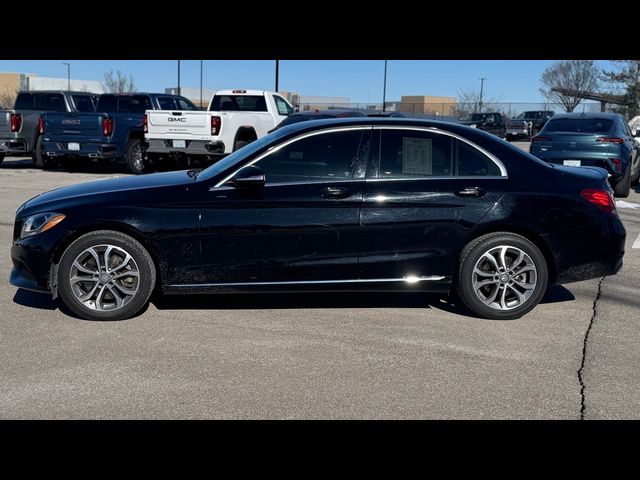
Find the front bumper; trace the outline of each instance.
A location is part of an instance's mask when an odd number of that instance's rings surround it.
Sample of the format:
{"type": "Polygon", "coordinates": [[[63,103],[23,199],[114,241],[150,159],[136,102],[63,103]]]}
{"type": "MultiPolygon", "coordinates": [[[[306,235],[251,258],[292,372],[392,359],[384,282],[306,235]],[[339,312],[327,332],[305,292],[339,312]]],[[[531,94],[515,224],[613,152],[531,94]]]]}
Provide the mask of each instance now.
{"type": "Polygon", "coordinates": [[[125,155],[120,150],[117,145],[108,143],[78,142],[80,146],[79,150],[72,150],[68,148],[69,142],[44,141],[42,145],[44,155],[51,157],[80,157],[100,159],[117,159],[125,155]]]}
{"type": "Polygon", "coordinates": [[[184,140],[186,147],[174,147],[174,140],[156,139],[148,139],[142,144],[146,154],[156,157],[171,156],[219,156],[225,154],[225,144],[221,141],[191,140],[184,140]]]}

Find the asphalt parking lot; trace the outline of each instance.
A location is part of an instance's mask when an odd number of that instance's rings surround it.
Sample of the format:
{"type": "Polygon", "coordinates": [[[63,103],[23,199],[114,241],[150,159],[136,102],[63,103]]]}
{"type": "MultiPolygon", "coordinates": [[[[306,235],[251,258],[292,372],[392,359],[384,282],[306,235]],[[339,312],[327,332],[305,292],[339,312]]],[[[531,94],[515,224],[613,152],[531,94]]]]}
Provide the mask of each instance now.
{"type": "Polygon", "coordinates": [[[487,419],[640,419],[640,288],[637,271],[640,266],[640,187],[617,205],[628,234],[624,267],[619,275],[551,288],[541,305],[519,321],[492,321],[473,318],[465,309],[442,298],[411,294],[382,295],[350,294],[181,297],[155,300],[143,314],[122,322],[89,322],[67,315],[47,296],[17,290],[8,283],[11,262],[9,252],[15,210],[26,200],[43,191],[74,183],[108,177],[115,173],[72,173],[34,169],[29,159],[8,158],[0,166],[0,245],[0,419],[286,418],[487,419]]]}

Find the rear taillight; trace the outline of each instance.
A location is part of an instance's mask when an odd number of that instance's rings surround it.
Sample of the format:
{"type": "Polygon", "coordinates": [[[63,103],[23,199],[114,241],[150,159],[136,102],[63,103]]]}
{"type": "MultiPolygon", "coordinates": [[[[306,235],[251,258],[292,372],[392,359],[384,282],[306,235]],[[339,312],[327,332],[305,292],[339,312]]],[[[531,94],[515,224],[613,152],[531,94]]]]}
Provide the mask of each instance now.
{"type": "Polygon", "coordinates": [[[217,116],[212,116],[211,119],[211,135],[218,135],[220,131],[221,127],[221,117],[217,116]]]}
{"type": "Polygon", "coordinates": [[[44,121],[43,116],[40,116],[38,122],[38,131],[40,135],[44,134],[44,121]]]}
{"type": "Polygon", "coordinates": [[[613,196],[610,191],[602,189],[586,189],[581,191],[580,196],[603,211],[610,214],[617,216],[616,204],[613,196]]]}
{"type": "Polygon", "coordinates": [[[619,173],[623,172],[622,171],[622,167],[621,160],[616,158],[612,158],[611,160],[615,167],[615,171],[619,173]]]}
{"type": "Polygon", "coordinates": [[[600,142],[611,143],[618,144],[622,144],[624,143],[624,139],[620,138],[610,137],[600,137],[595,141],[600,142]]]}
{"type": "Polygon", "coordinates": [[[535,136],[531,139],[531,143],[547,141],[551,141],[552,140],[550,137],[540,136],[535,136]]]}
{"type": "Polygon", "coordinates": [[[113,118],[109,117],[105,117],[103,120],[103,135],[106,136],[111,136],[113,132],[114,126],[114,122],[113,118]]]}
{"type": "Polygon", "coordinates": [[[146,113],[143,118],[143,127],[144,133],[148,133],[148,116],[146,113]]]}
{"type": "Polygon", "coordinates": [[[10,120],[11,128],[11,132],[19,132],[21,128],[22,122],[22,115],[20,114],[11,114],[10,120]]]}

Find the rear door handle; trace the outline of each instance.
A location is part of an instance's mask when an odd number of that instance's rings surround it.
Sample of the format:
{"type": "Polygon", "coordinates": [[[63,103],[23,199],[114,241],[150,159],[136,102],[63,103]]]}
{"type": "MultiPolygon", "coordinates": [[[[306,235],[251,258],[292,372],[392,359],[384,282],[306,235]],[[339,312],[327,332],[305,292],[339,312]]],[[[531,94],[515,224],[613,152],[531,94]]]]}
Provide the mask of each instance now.
{"type": "Polygon", "coordinates": [[[328,187],[320,191],[321,196],[325,198],[329,198],[338,199],[350,197],[351,193],[348,188],[340,187],[328,187]]]}
{"type": "Polygon", "coordinates": [[[465,197],[480,197],[484,196],[487,192],[483,189],[479,187],[468,187],[464,189],[456,192],[454,193],[458,196],[465,197]]]}

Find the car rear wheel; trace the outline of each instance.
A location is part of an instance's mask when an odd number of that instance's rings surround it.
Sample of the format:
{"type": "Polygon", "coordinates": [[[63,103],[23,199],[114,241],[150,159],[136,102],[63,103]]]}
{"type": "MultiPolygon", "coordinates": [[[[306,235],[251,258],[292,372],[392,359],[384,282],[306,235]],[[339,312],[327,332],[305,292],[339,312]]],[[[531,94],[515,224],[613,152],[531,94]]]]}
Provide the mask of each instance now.
{"type": "Polygon", "coordinates": [[[142,174],[147,172],[148,166],[144,158],[144,154],[142,148],[142,142],[138,139],[130,139],[127,144],[126,149],[126,159],[127,165],[130,171],[135,174],[142,174]]]}
{"type": "Polygon", "coordinates": [[[5,155],[4,153],[0,153],[0,162],[1,164],[4,159],[5,155]]]}
{"type": "Polygon", "coordinates": [[[548,269],[545,258],[536,245],[524,237],[516,234],[505,232],[498,232],[485,235],[469,243],[461,252],[459,269],[455,282],[456,290],[460,298],[468,308],[481,317],[499,320],[507,320],[519,318],[529,312],[540,302],[546,291],[548,280],[548,269]]]}
{"type": "Polygon", "coordinates": [[[252,142],[244,140],[240,140],[236,142],[234,146],[234,151],[236,151],[252,142]]]}
{"type": "Polygon", "coordinates": [[[58,270],[58,289],[60,297],[67,307],[82,318],[90,320],[121,320],[131,317],[143,308],[147,303],[155,285],[156,273],[154,264],[148,252],[138,241],[127,235],[116,231],[101,230],[86,234],[76,240],[66,249],[61,258],[58,270]]]}
{"type": "MultiPolygon", "coordinates": [[[[42,136],[38,136],[35,143],[34,149],[32,155],[32,160],[35,167],[40,168],[45,168],[45,162],[46,158],[43,154],[42,149],[42,136]]],[[[48,167],[48,163],[46,161],[47,165],[48,167]]]]}
{"type": "Polygon", "coordinates": [[[631,182],[631,176],[630,172],[631,168],[631,165],[629,165],[626,170],[625,175],[621,179],[616,182],[612,184],[613,192],[614,190],[614,196],[619,197],[625,198],[629,196],[630,192],[631,182]]]}

